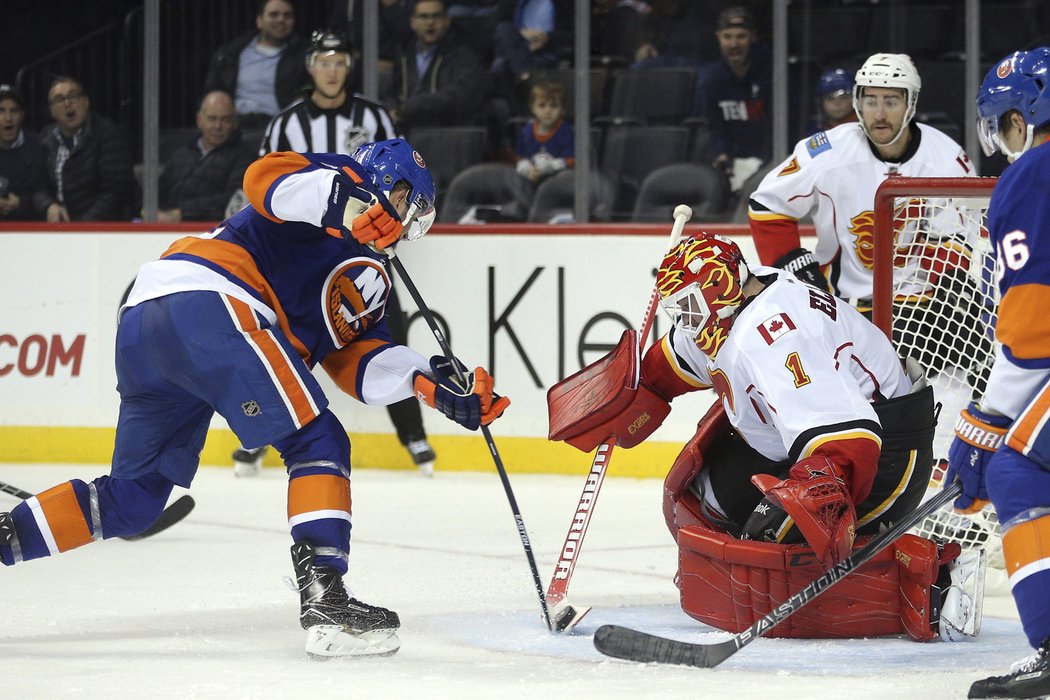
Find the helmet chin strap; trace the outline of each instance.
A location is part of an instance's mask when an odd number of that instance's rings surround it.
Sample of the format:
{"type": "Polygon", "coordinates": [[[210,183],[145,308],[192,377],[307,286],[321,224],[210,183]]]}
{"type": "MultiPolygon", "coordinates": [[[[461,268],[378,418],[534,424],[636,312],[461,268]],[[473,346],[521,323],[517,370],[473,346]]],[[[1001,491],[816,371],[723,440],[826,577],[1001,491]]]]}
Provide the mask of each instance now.
{"type": "Polygon", "coordinates": [[[1001,132],[997,133],[995,137],[1000,150],[1006,157],[1009,163],[1013,163],[1018,158],[1030,149],[1033,143],[1034,135],[1034,125],[1028,124],[1026,130],[1026,139],[1024,144],[1018,152],[1011,151],[1007,146],[1002,136],[1001,132]]]}

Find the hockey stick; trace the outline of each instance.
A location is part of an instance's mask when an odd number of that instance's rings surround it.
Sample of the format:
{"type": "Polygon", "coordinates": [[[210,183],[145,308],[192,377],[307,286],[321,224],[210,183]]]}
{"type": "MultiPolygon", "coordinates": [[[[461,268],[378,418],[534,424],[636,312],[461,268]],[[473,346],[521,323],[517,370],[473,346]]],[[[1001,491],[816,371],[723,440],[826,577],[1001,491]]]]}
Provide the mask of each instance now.
{"type": "MultiPolygon", "coordinates": [[[[606,440],[596,449],[588,475],[547,591],[547,599],[553,610],[554,632],[568,632],[586,615],[590,608],[575,608],[566,601],[569,585],[609,463],[617,439],[613,437],[606,440]]],[[[673,212],[674,221],[667,247],[667,252],[678,242],[685,225],[692,217],[692,209],[686,205],[678,205],[673,212]]],[[[659,300],[659,291],[654,285],[639,332],[640,350],[644,350],[659,300]]]]}
{"type": "Polygon", "coordinates": [[[712,644],[695,644],[669,639],[614,625],[604,625],[597,630],[594,637],[594,645],[601,653],[618,658],[646,663],[665,663],[707,668],[715,667],[751,642],[760,637],[887,547],[925,518],[961,495],[961,483],[956,481],[922,504],[910,515],[870,540],[865,546],[834,566],[752,625],[729,640],[712,644]]]}
{"type": "MultiPolygon", "coordinates": [[[[481,431],[488,446],[501,480],[515,520],[523,548],[528,561],[542,610],[544,620],[548,628],[552,630],[552,622],[529,538],[507,474],[488,426],[482,424],[481,431]]],[[[449,359],[458,379],[466,386],[465,377],[433,315],[393,249],[388,247],[385,252],[402,281],[409,292],[439,345],[445,357],[449,359]]]]}
{"type": "MultiPolygon", "coordinates": [[[[192,497],[187,494],[178,498],[164,509],[156,521],[147,529],[134,535],[124,536],[120,538],[129,541],[135,541],[149,537],[169,528],[186,517],[195,508],[195,502],[192,497]]],[[[34,494],[11,485],[0,482],[0,492],[6,493],[23,500],[32,498],[34,494]]]]}

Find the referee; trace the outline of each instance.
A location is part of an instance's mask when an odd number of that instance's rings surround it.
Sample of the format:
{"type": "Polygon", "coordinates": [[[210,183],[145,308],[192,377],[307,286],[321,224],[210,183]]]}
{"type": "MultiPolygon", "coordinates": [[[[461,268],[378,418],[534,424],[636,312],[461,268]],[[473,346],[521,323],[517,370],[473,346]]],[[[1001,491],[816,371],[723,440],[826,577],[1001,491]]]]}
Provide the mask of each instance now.
{"type": "Polygon", "coordinates": [[[350,47],[344,35],[330,31],[314,31],[306,54],[307,68],[314,86],[309,96],[296,102],[275,116],[269,124],[259,152],[260,156],[277,151],[314,152],[328,152],[352,155],[356,148],[366,143],[398,137],[389,113],[380,105],[370,101],[360,94],[352,94],[348,91],[347,82],[351,66],[350,47]]]}
{"type": "MultiPolygon", "coordinates": [[[[360,95],[348,93],[347,82],[351,67],[350,47],[344,35],[331,31],[314,31],[306,54],[307,68],[314,86],[309,96],[294,103],[274,117],[268,127],[259,152],[260,157],[278,151],[339,153],[353,155],[356,149],[364,144],[398,137],[389,113],[381,106],[360,95]]],[[[429,443],[424,429],[419,402],[414,397],[387,407],[399,439],[423,475],[432,476],[436,454],[429,443]]],[[[236,476],[252,476],[259,473],[267,447],[250,450],[240,447],[233,455],[236,476]]],[[[407,336],[406,320],[393,289],[387,301],[386,312],[391,336],[395,342],[406,344],[407,336]]]]}

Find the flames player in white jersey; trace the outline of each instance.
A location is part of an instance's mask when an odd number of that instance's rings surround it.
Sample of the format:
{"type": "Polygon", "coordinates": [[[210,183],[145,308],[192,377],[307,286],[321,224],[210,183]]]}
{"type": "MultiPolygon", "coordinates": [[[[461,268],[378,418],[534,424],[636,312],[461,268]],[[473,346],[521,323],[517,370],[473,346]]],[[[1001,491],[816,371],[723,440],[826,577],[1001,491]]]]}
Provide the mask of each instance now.
{"type": "MultiPolygon", "coordinates": [[[[847,123],[800,141],[786,160],[767,174],[750,198],[749,222],[760,261],[800,274],[805,281],[827,287],[862,310],[869,310],[873,281],[872,231],[874,194],[879,186],[889,175],[955,177],[975,175],[968,155],[953,139],[931,126],[913,122],[922,82],[914,65],[906,54],[877,54],[870,56],[856,74],[852,103],[860,121],[847,123]],[[813,253],[801,248],[797,221],[811,213],[818,240],[813,253]]],[[[963,229],[959,217],[947,212],[931,225],[944,239],[956,238],[963,242],[974,233],[963,229]]],[[[912,231],[898,232],[898,245],[904,243],[912,231]]],[[[922,293],[919,285],[905,291],[908,295],[922,293]]],[[[902,269],[897,276],[907,276],[902,269]]]]}
{"type": "MultiPolygon", "coordinates": [[[[924,494],[931,470],[934,407],[932,391],[915,362],[907,370],[886,337],[848,303],[777,268],[748,268],[735,242],[701,231],[679,242],[663,259],[656,279],[662,305],[674,319],[673,328],[640,359],[640,381],[630,404],[613,415],[586,416],[588,426],[604,417],[602,431],[635,445],[657,428],[675,395],[712,388],[719,397],[665,479],[664,515],[680,549],[679,587],[685,612],[723,630],[742,631],[785,598],[784,591],[802,587],[852,551],[855,536],[867,537],[915,509],[924,494]]],[[[815,611],[791,617],[771,632],[775,636],[812,637],[874,636],[906,633],[916,640],[957,639],[978,633],[984,552],[961,555],[957,543],[940,548],[930,540],[908,535],[838,585],[815,611]]],[[[584,370],[577,377],[600,384],[604,375],[584,370]]]]}

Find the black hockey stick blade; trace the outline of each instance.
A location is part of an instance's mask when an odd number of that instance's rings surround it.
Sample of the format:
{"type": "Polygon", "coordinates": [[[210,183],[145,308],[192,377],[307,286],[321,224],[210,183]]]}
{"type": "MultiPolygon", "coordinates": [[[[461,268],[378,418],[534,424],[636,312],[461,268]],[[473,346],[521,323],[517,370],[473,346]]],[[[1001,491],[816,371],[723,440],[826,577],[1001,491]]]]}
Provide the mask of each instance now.
{"type": "Polygon", "coordinates": [[[187,494],[178,498],[163,510],[157,521],[147,529],[137,534],[120,538],[130,541],[137,541],[154,535],[168,528],[182,520],[195,508],[195,502],[191,496],[187,494]]]}
{"type": "Polygon", "coordinates": [[[616,658],[645,663],[660,663],[713,668],[734,654],[741,648],[760,637],[891,544],[924,519],[961,495],[961,484],[956,481],[922,504],[907,517],[875,536],[863,547],[833,567],[778,606],[771,612],[729,640],[711,644],[696,644],[674,640],[615,625],[604,625],[597,630],[594,637],[594,646],[602,653],[616,658]]]}

